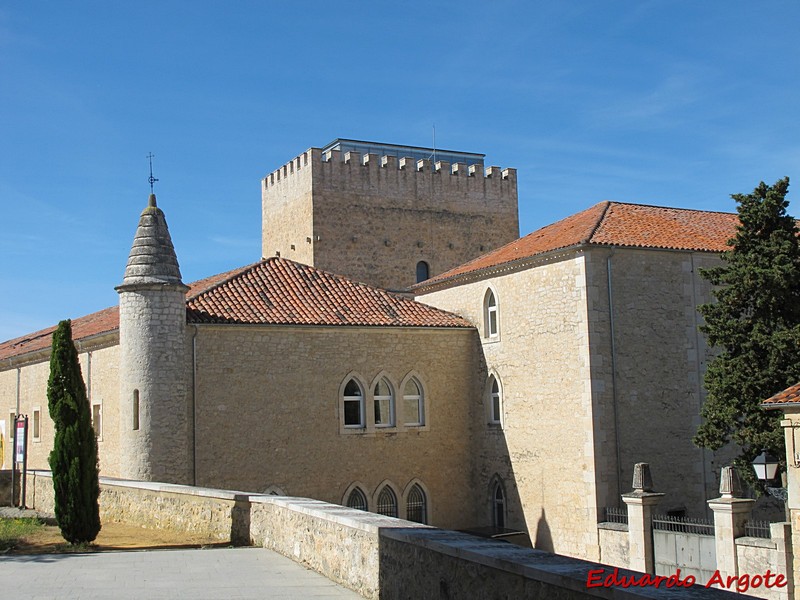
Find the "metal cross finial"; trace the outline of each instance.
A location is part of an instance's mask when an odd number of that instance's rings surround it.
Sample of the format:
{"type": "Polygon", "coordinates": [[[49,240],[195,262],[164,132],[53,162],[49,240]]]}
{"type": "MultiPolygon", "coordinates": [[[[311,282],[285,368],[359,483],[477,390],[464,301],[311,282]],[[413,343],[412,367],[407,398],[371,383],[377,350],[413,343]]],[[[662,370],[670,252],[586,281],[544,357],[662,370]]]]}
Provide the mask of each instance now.
{"type": "Polygon", "coordinates": [[[152,158],[155,156],[151,154],[153,153],[149,153],[147,157],[149,159],[150,171],[150,175],[148,180],[150,184],[151,190],[151,194],[153,194],[154,193],[153,184],[158,181],[160,180],[158,179],[153,177],[152,160],[152,158]]]}

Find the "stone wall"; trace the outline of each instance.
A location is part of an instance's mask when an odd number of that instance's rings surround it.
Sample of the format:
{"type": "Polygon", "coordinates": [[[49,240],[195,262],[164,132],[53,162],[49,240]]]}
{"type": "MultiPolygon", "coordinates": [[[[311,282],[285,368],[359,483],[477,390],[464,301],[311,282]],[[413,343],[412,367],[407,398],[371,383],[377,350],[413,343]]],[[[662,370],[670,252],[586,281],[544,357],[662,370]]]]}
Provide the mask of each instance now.
{"type": "Polygon", "coordinates": [[[755,575],[764,575],[768,569],[773,573],[784,574],[788,576],[788,585],[781,588],[774,587],[770,589],[763,585],[748,590],[742,593],[753,596],[773,600],[786,600],[794,597],[792,566],[791,528],[789,523],[772,523],[771,528],[771,539],[748,537],[742,537],[735,540],[738,574],[749,574],[751,578],[755,575]]]}
{"type": "Polygon", "coordinates": [[[599,562],[608,565],[624,568],[628,568],[630,561],[630,549],[628,529],[627,525],[619,523],[610,523],[604,522],[598,524],[598,541],[600,548],[600,557],[599,562]]]}
{"type": "MultiPolygon", "coordinates": [[[[0,364],[0,419],[6,420],[6,431],[10,435],[12,415],[17,413],[17,397],[19,397],[19,413],[29,417],[28,469],[49,469],[48,457],[53,446],[54,428],[50,418],[46,393],[49,374],[49,363],[50,349],[21,357],[0,364]],[[34,437],[34,411],[39,413],[39,438],[34,437]]],[[[119,381],[118,377],[119,355],[118,337],[116,333],[77,343],[81,368],[90,404],[99,404],[101,408],[102,430],[98,439],[98,446],[101,474],[109,476],[119,476],[119,440],[118,417],[119,381]]],[[[4,463],[8,467],[11,463],[12,444],[8,443],[5,449],[4,463]]]]}
{"type": "MultiPolygon", "coordinates": [[[[134,482],[101,478],[101,518],[149,527],[169,528],[178,531],[204,532],[218,538],[250,543],[279,552],[368,598],[382,599],[442,597],[520,598],[531,597],[565,600],[596,598],[674,598],[673,590],[649,587],[586,587],[591,571],[611,570],[600,565],[444,530],[302,498],[274,497],[167,484],[134,482]]],[[[52,504],[52,484],[48,473],[31,473],[28,485],[35,489],[36,509],[48,511],[52,504]]],[[[690,598],[735,598],[730,593],[698,588],[685,591],[690,598]]],[[[624,571],[622,575],[640,575],[624,571]]]]}
{"type": "Polygon", "coordinates": [[[373,511],[380,490],[388,484],[399,500],[399,516],[405,517],[405,499],[413,484],[419,484],[427,495],[429,524],[457,528],[475,526],[475,496],[469,472],[471,435],[468,407],[474,397],[477,348],[474,330],[464,329],[349,327],[199,326],[197,338],[197,484],[262,493],[271,491],[341,504],[351,487],[358,484],[373,511]],[[343,428],[342,389],[351,376],[359,382],[365,394],[366,427],[359,429],[343,428]],[[406,426],[403,416],[403,389],[410,376],[419,380],[424,390],[425,423],[421,426],[406,426]],[[383,377],[389,382],[395,397],[395,426],[376,427],[372,394],[376,381],[383,377]]]}
{"type": "Polygon", "coordinates": [[[599,559],[596,528],[598,518],[593,431],[593,410],[586,308],[587,304],[583,253],[570,252],[543,259],[522,270],[506,269],[492,277],[418,296],[418,301],[459,314],[474,323],[480,333],[484,362],[477,386],[482,393],[471,403],[473,433],[476,447],[472,463],[483,525],[492,525],[491,492],[495,481],[501,481],[506,491],[507,526],[527,531],[535,548],[595,560],[599,559]],[[498,379],[502,398],[502,418],[500,424],[489,423],[490,397],[486,381],[490,373],[498,379]],[[483,302],[489,289],[494,293],[498,305],[499,333],[493,337],[487,335],[483,302]]]}
{"type": "Polygon", "coordinates": [[[719,263],[715,254],[627,248],[593,248],[587,252],[586,274],[588,291],[589,334],[592,360],[591,379],[594,396],[595,455],[600,505],[616,506],[620,494],[627,490],[635,462],[648,462],[656,477],[655,486],[666,493],[659,510],[685,510],[689,516],[708,516],[705,500],[716,497],[720,467],[730,463],[730,452],[713,453],[698,448],[690,441],[700,423],[700,409],[705,399],[703,375],[711,353],[699,328],[702,321],[696,306],[712,301],[710,284],[700,276],[699,270],[719,263]]]}
{"type": "Polygon", "coordinates": [[[334,151],[324,158],[319,149],[310,149],[262,180],[262,252],[264,256],[279,255],[384,288],[399,289],[416,283],[416,266],[419,261],[428,262],[432,277],[519,237],[516,170],[491,167],[486,170],[453,169],[448,163],[440,163],[438,169],[428,161],[411,161],[406,164],[394,158],[334,151]]]}

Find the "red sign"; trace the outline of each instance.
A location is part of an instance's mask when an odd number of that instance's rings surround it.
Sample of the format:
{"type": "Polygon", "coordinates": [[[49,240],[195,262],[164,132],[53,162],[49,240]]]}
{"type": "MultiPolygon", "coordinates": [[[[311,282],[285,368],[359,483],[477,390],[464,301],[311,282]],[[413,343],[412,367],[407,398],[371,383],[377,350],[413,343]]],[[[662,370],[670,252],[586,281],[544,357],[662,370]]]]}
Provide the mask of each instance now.
{"type": "Polygon", "coordinates": [[[26,431],[27,419],[19,419],[16,423],[15,448],[15,462],[20,463],[24,462],[25,454],[25,447],[26,431]]]}

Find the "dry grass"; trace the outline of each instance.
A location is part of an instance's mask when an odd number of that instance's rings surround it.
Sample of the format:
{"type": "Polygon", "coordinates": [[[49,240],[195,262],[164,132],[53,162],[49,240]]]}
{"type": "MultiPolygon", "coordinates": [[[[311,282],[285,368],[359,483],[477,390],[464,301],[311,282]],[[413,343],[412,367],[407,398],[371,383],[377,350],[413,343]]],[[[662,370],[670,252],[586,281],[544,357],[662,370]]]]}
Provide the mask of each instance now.
{"type": "Polygon", "coordinates": [[[102,528],[96,540],[90,544],[72,545],[65,542],[57,526],[43,523],[37,519],[23,518],[0,518],[0,554],[29,554],[91,552],[115,550],[132,550],[178,548],[221,547],[230,546],[230,542],[210,539],[204,536],[186,534],[163,530],[152,530],[121,523],[108,522],[102,524],[102,528]]]}

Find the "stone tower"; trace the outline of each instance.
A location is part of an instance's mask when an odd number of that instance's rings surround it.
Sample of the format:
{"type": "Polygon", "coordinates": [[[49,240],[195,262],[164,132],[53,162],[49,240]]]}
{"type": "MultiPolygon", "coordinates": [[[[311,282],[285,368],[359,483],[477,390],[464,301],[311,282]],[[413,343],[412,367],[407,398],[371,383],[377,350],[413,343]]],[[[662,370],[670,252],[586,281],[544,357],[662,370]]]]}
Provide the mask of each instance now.
{"type": "Polygon", "coordinates": [[[139,480],[178,483],[191,483],[191,473],[188,413],[188,351],[185,297],[188,287],[183,284],[176,256],[163,211],[157,207],[155,194],[151,194],[147,206],[141,214],[122,284],[116,288],[120,296],[119,313],[120,331],[120,471],[122,477],[139,480]]]}
{"type": "Polygon", "coordinates": [[[278,255],[388,289],[401,289],[457,266],[519,237],[516,169],[484,168],[482,154],[338,139],[324,148],[311,148],[262,180],[262,255],[266,257],[278,255]]]}

